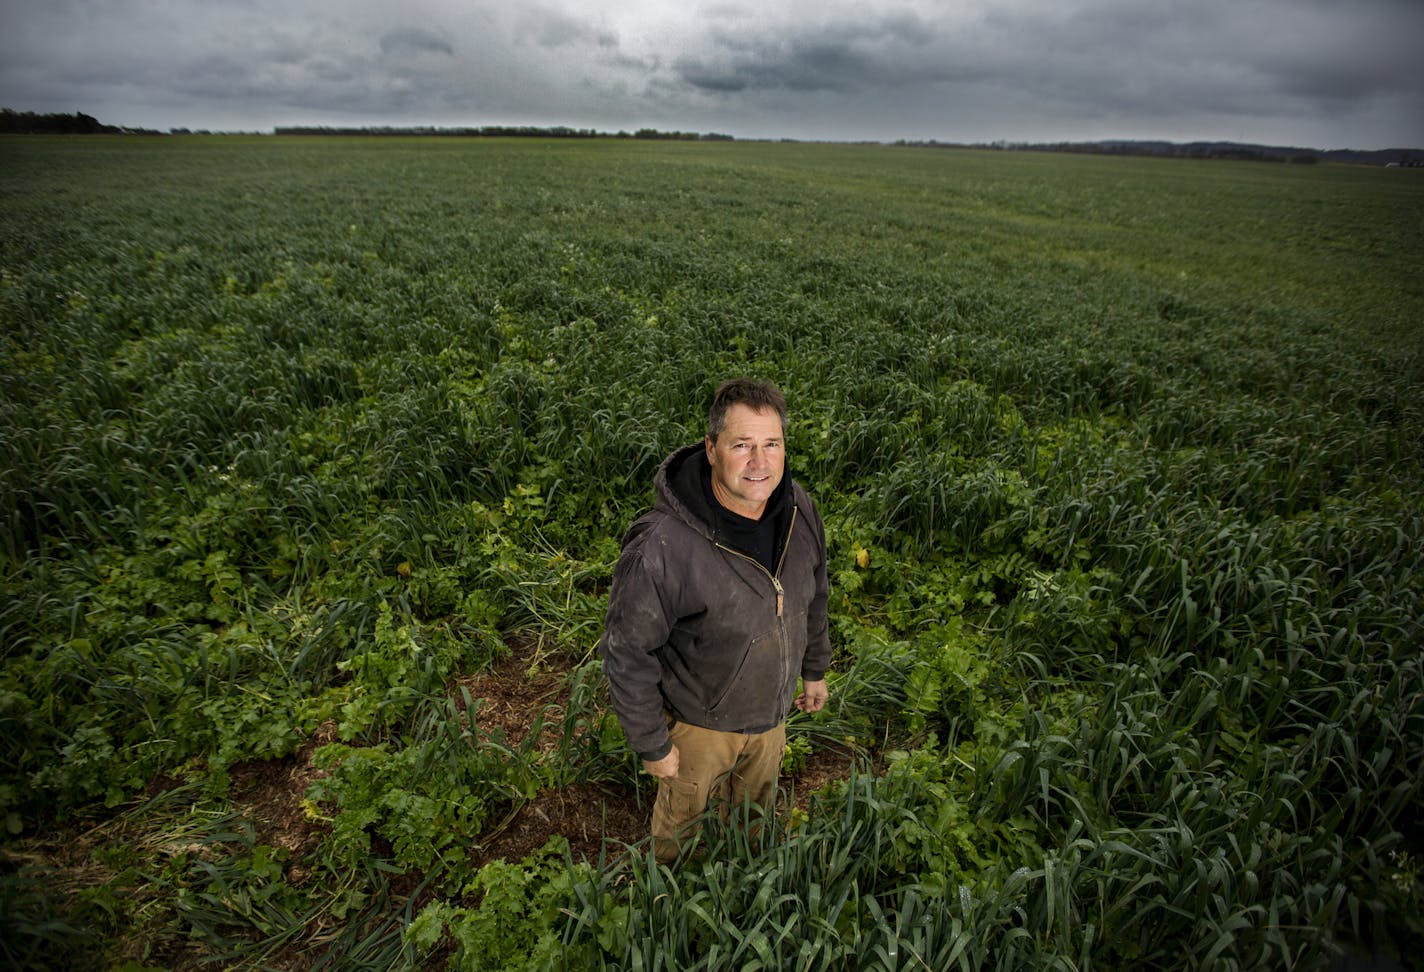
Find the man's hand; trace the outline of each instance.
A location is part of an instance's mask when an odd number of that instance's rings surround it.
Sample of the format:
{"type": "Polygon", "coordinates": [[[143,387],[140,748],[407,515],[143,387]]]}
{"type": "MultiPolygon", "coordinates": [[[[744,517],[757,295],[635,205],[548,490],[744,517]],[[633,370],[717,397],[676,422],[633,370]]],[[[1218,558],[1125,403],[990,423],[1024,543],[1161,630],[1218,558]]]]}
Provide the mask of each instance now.
{"type": "Polygon", "coordinates": [[[825,679],[814,681],[803,681],[803,692],[794,699],[795,706],[803,712],[809,713],[819,711],[823,708],[828,699],[828,689],[825,679]]]}
{"type": "Polygon", "coordinates": [[[656,761],[643,760],[643,769],[654,777],[671,779],[676,777],[679,769],[679,752],[675,744],[667,755],[656,761]]]}

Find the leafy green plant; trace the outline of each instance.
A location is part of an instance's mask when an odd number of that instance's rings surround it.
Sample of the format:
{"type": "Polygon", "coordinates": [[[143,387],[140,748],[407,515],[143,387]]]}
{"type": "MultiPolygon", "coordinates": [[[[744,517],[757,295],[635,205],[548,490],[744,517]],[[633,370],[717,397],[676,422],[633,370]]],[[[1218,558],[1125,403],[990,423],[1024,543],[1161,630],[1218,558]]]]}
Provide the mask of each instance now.
{"type": "Polygon", "coordinates": [[[507,765],[500,751],[480,744],[467,716],[448,699],[444,704],[430,707],[414,738],[398,748],[385,743],[360,748],[333,742],[313,753],[313,765],[328,772],[310,785],[305,797],[314,814],[329,815],[332,829],[324,849],[327,865],[337,872],[357,865],[373,855],[373,834],[390,842],[394,864],[401,869],[427,871],[438,862],[457,881],[463,870],[462,855],[502,801],[531,792],[518,768],[507,765]]]}
{"type": "Polygon", "coordinates": [[[586,879],[590,868],[569,862],[567,840],[555,835],[543,847],[516,864],[498,860],[485,864],[464,887],[461,893],[473,903],[468,907],[437,899],[426,905],[415,917],[403,935],[423,955],[428,955],[448,936],[456,944],[446,966],[453,970],[499,970],[503,972],[539,972],[543,969],[576,967],[576,952],[566,948],[561,938],[562,917],[572,900],[573,882],[586,879]]]}

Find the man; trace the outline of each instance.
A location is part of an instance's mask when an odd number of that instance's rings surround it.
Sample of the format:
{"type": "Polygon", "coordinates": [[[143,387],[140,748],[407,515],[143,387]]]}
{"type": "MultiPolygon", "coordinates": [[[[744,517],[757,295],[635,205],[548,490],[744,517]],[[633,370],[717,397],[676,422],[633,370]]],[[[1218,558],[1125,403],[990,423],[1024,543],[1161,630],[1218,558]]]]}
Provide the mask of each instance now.
{"type": "Polygon", "coordinates": [[[705,441],[675,451],[656,472],[654,508],[629,527],[614,574],[600,650],[615,712],[644,769],[659,780],[652,822],[655,855],[662,861],[675,860],[684,831],[714,800],[724,810],[745,800],[771,809],[785,743],[785,719],[793,704],[804,712],[820,711],[828,699],[825,678],[828,662],[826,545],[820,515],[806,491],[786,474],[785,450],[786,403],[771,383],[739,379],[722,383],[713,397],[705,441]]]}

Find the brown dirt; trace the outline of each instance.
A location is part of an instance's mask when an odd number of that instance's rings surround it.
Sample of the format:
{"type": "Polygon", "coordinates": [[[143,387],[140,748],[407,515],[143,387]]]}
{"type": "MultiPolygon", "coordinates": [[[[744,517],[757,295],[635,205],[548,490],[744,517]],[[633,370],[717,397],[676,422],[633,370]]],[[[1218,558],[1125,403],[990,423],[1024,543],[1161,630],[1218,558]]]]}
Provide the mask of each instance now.
{"type": "MultiPolygon", "coordinates": [[[[503,819],[483,833],[473,856],[476,867],[497,858],[517,861],[542,847],[553,835],[564,835],[574,858],[591,862],[614,857],[647,836],[654,786],[650,777],[638,788],[584,784],[543,791],[533,801],[510,807],[503,819]]],[[[538,712],[547,712],[539,747],[544,753],[554,747],[566,689],[564,673],[539,669],[535,645],[522,644],[490,670],[459,679],[453,693],[459,699],[463,688],[476,701],[476,723],[483,733],[500,733],[511,746],[522,743],[538,712]]],[[[806,811],[812,794],[831,782],[848,777],[855,757],[848,751],[819,751],[810,755],[801,769],[782,780],[798,808],[806,811]]]]}
{"type": "Polygon", "coordinates": [[[325,822],[309,817],[302,805],[308,786],[324,773],[312,765],[311,756],[318,748],[336,740],[337,727],[335,721],[327,721],[312,737],[289,756],[274,760],[238,764],[229,770],[229,798],[234,810],[242,814],[255,828],[255,843],[289,851],[288,881],[295,886],[302,886],[310,877],[310,869],[305,862],[306,857],[317,848],[330,828],[325,822]]]}
{"type": "MultiPolygon", "coordinates": [[[[652,779],[643,779],[638,786],[585,783],[543,791],[531,800],[508,806],[503,816],[477,837],[470,859],[475,867],[496,859],[519,860],[544,846],[554,834],[566,837],[573,858],[594,863],[615,858],[647,836],[653,791],[652,779]]],[[[330,826],[302,806],[308,786],[324,772],[311,764],[314,751],[336,739],[336,723],[327,723],[293,753],[281,759],[238,764],[229,770],[231,807],[252,825],[254,842],[287,851],[287,881],[300,888],[313,878],[310,862],[330,826]]],[[[540,667],[535,645],[518,646],[490,670],[461,677],[450,689],[462,709],[465,691],[475,701],[475,719],[481,734],[502,737],[509,746],[520,746],[541,711],[547,716],[537,746],[544,753],[555,747],[567,692],[566,673],[540,667]]],[[[146,843],[155,836],[126,832],[130,826],[123,815],[60,828],[13,844],[1,861],[7,870],[28,864],[46,866],[72,891],[104,884],[114,876],[108,869],[93,866],[93,851],[112,840],[146,843]]],[[[846,751],[812,752],[801,769],[782,780],[796,806],[805,811],[813,793],[832,781],[848,777],[855,757],[846,751]]],[[[202,948],[170,941],[158,948],[174,969],[196,968],[202,957],[202,948]]],[[[293,942],[289,952],[272,960],[277,968],[300,969],[309,964],[301,942],[293,942]]],[[[391,891],[397,900],[416,892],[422,875],[406,875],[393,881],[391,891]]],[[[152,798],[178,785],[178,781],[162,775],[151,782],[144,797],[152,798]]]]}
{"type": "MultiPolygon", "coordinates": [[[[567,837],[574,858],[596,862],[601,855],[612,856],[647,836],[653,787],[651,779],[639,788],[584,783],[541,792],[531,801],[510,805],[500,819],[479,836],[471,862],[476,866],[498,858],[516,861],[541,848],[554,834],[567,837]]],[[[335,739],[335,723],[328,723],[292,755],[278,760],[242,764],[231,769],[231,800],[256,828],[256,842],[286,849],[290,855],[289,879],[299,887],[310,875],[302,860],[318,846],[329,826],[308,816],[301,804],[307,788],[322,772],[311,765],[312,752],[335,739]]],[[[546,713],[537,749],[545,753],[556,747],[566,693],[566,673],[541,667],[534,643],[512,645],[512,651],[490,669],[459,678],[449,690],[458,703],[466,694],[475,701],[475,720],[481,734],[502,737],[509,746],[521,746],[540,712],[546,713]]],[[[848,778],[855,757],[846,749],[813,752],[798,771],[783,778],[783,787],[790,791],[796,807],[805,810],[813,793],[833,781],[848,778]]]]}
{"type": "Polygon", "coordinates": [[[808,809],[812,797],[815,793],[831,783],[848,779],[855,764],[856,756],[850,749],[817,750],[808,756],[803,767],[791,774],[783,776],[780,786],[791,789],[794,806],[804,811],[808,809]]]}
{"type": "Polygon", "coordinates": [[[516,862],[543,847],[552,836],[561,835],[567,839],[574,859],[598,863],[601,855],[610,860],[647,835],[651,792],[646,790],[641,799],[637,793],[591,784],[576,784],[571,786],[543,791],[532,801],[513,807],[501,821],[482,834],[472,859],[476,867],[498,858],[516,862]]]}
{"type": "MultiPolygon", "coordinates": [[[[614,857],[624,846],[645,837],[650,809],[650,792],[640,794],[625,787],[605,787],[586,783],[540,792],[532,801],[510,806],[501,820],[481,835],[473,856],[475,867],[497,858],[516,861],[543,847],[553,835],[564,835],[575,859],[597,862],[602,854],[614,857]]],[[[491,669],[459,679],[452,692],[458,700],[466,693],[477,701],[475,721],[481,733],[502,736],[509,746],[521,746],[540,712],[546,714],[537,749],[546,754],[556,746],[567,688],[566,673],[541,668],[535,644],[519,643],[491,669]]]]}
{"type": "Polygon", "coordinates": [[[534,643],[518,643],[513,646],[510,654],[497,662],[492,669],[459,678],[451,688],[451,694],[462,707],[465,694],[476,701],[476,724],[482,734],[501,735],[510,746],[519,746],[541,712],[545,712],[545,720],[538,747],[541,752],[549,752],[557,742],[559,720],[563,713],[566,673],[543,668],[534,643]]]}

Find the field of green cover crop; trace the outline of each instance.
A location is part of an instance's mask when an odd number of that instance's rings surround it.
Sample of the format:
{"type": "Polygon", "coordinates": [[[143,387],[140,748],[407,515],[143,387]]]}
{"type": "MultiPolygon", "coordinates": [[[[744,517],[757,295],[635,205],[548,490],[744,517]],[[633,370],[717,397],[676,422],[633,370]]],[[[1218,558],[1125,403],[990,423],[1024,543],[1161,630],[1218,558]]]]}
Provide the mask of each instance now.
{"type": "Polygon", "coordinates": [[[1417,171],[854,146],[573,140],[116,138],[0,140],[0,963],[16,968],[1044,970],[1314,969],[1346,947],[1420,967],[1424,936],[1424,187],[1417,171]],[[655,867],[640,842],[650,791],[609,712],[594,648],[621,532],[651,499],[651,474],[669,450],[700,437],[710,390],[733,374],[774,379],[791,402],[790,464],[821,505],[830,538],[835,665],[827,711],[793,718],[784,768],[802,787],[760,837],[709,822],[702,856],[674,872],[655,867]]]}

